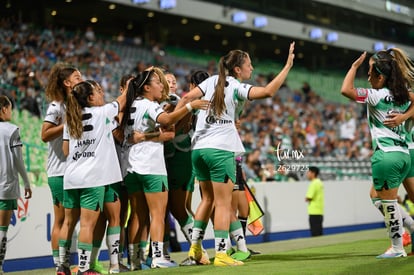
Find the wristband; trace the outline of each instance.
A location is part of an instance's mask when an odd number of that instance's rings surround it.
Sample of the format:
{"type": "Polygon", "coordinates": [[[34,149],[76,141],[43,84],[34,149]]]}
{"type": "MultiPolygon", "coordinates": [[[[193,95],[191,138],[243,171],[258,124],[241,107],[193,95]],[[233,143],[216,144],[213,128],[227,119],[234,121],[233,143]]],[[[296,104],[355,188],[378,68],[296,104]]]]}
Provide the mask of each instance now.
{"type": "Polygon", "coordinates": [[[189,113],[190,112],[193,110],[193,109],[190,103],[188,103],[185,105],[189,113]]]}

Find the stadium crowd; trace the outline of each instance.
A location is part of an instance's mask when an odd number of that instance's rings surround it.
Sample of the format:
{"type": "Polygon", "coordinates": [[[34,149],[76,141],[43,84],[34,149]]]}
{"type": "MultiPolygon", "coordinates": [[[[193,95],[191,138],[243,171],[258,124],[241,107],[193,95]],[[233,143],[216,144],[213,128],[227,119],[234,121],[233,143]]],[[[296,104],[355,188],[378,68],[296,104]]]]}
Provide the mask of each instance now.
{"type": "MultiPolygon", "coordinates": [[[[39,29],[11,18],[2,18],[0,22],[0,93],[8,96],[19,109],[26,109],[35,116],[42,117],[46,106],[44,91],[50,70],[55,63],[59,61],[72,64],[81,70],[84,79],[92,79],[100,83],[105,91],[107,100],[113,99],[119,90],[119,76],[131,73],[136,74],[152,64],[160,65],[174,73],[177,78],[178,94],[183,95],[188,89],[188,76],[196,69],[206,70],[212,74],[216,72],[216,64],[213,60],[203,68],[198,65],[192,65],[185,62],[163,63],[163,56],[169,54],[161,51],[159,43],[147,42],[134,43],[133,39],[101,38],[91,28],[73,33],[61,28],[56,28],[49,26],[39,29]],[[125,55],[112,49],[121,49],[127,44],[131,46],[144,48],[152,53],[153,62],[122,57],[125,55]]],[[[267,179],[272,180],[280,179],[275,172],[275,177],[262,173],[267,164],[275,164],[280,160],[276,155],[276,149],[300,152],[303,157],[317,157],[350,160],[368,160],[371,154],[371,145],[365,110],[355,104],[342,105],[338,103],[325,101],[306,83],[298,90],[290,89],[288,81],[273,98],[248,103],[241,118],[241,137],[247,153],[258,151],[252,165],[249,162],[247,156],[243,165],[248,179],[259,180],[267,179]]],[[[264,85],[274,76],[256,73],[250,84],[264,85]]]]}

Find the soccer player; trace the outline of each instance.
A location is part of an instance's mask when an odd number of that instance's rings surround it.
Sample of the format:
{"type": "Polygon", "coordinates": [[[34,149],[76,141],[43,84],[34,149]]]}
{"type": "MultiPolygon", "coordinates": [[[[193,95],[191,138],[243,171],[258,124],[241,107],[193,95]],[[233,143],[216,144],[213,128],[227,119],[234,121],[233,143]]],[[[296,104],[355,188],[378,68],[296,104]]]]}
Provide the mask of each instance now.
{"type": "Polygon", "coordinates": [[[94,229],[103,207],[106,186],[121,181],[122,177],[118,161],[116,152],[112,132],[114,119],[125,106],[126,97],[123,93],[113,102],[105,104],[103,92],[88,81],[83,81],[74,86],[72,91],[67,98],[66,121],[64,126],[63,151],[67,158],[66,168],[64,176],[64,195],[65,219],[60,234],[59,249],[60,255],[60,266],[57,274],[70,274],[68,259],[66,253],[76,223],[80,218],[80,229],[78,239],[78,275],[85,274],[100,274],[90,268],[90,264],[94,229]]]}
{"type": "Polygon", "coordinates": [[[192,236],[192,244],[188,255],[198,262],[202,255],[201,243],[213,206],[215,210],[214,223],[215,247],[216,252],[214,266],[229,266],[240,265],[244,263],[230,257],[226,254],[232,208],[231,206],[233,186],[236,180],[235,159],[235,154],[245,152],[235,125],[236,107],[239,100],[251,100],[273,96],[284,82],[293,64],[294,56],[294,41],[290,46],[286,64],[277,76],[264,87],[254,86],[241,82],[250,78],[253,70],[250,58],[247,52],[239,50],[232,50],[226,55],[220,58],[219,67],[219,75],[212,76],[193,89],[182,98],[178,104],[178,108],[197,98],[203,97],[211,102],[209,107],[206,111],[200,110],[197,120],[196,129],[192,141],[192,158],[194,170],[202,191],[202,200],[196,212],[192,236]]]}
{"type": "Polygon", "coordinates": [[[362,53],[352,64],[343,81],[341,91],[342,95],[359,103],[367,103],[367,112],[373,144],[374,153],[371,158],[372,168],[373,186],[381,202],[381,206],[384,213],[384,219],[392,246],[376,258],[394,258],[407,256],[402,243],[403,224],[402,217],[398,203],[398,189],[401,183],[407,176],[412,166],[406,137],[409,132],[404,125],[384,125],[384,121],[390,113],[405,113],[411,104],[409,111],[411,117],[413,113],[414,100],[412,95],[409,91],[414,80],[414,69],[408,57],[400,48],[392,48],[377,52],[369,58],[368,80],[372,88],[355,88],[354,83],[356,72],[366,58],[367,52],[362,53]]]}
{"type": "Polygon", "coordinates": [[[18,127],[10,122],[12,115],[12,104],[8,97],[0,95],[0,174],[0,274],[3,274],[3,267],[7,246],[7,235],[8,227],[10,223],[13,211],[17,209],[17,200],[20,196],[19,177],[19,173],[22,178],[24,183],[24,193],[25,199],[30,199],[32,196],[32,191],[30,187],[30,183],[25,168],[21,150],[22,144],[18,127]]]}
{"type": "MultiPolygon", "coordinates": [[[[50,101],[42,127],[41,134],[42,141],[48,143],[48,157],[47,164],[48,184],[51,192],[53,204],[54,220],[52,227],[51,241],[51,245],[54,264],[57,270],[59,266],[59,235],[64,219],[63,194],[63,177],[65,169],[65,164],[66,158],[63,153],[62,148],[63,138],[62,140],[65,115],[65,102],[69,93],[76,84],[82,81],[82,76],[80,72],[77,68],[61,63],[57,63],[52,68],[48,78],[48,83],[45,92],[46,98],[50,101]]],[[[69,243],[68,249],[71,247],[69,243]]],[[[69,250],[67,254],[69,257],[69,250]]]]}
{"type": "Polygon", "coordinates": [[[131,145],[128,151],[128,174],[125,178],[125,183],[127,187],[131,202],[131,215],[137,215],[139,221],[147,221],[151,215],[150,226],[150,232],[152,255],[152,268],[165,268],[177,265],[165,258],[163,249],[164,229],[164,223],[168,199],[167,175],[164,158],[163,142],[174,137],[174,131],[170,126],[177,122],[193,109],[207,108],[208,104],[206,100],[199,100],[169,113],[165,112],[157,102],[161,100],[164,87],[159,76],[152,68],[141,73],[130,82],[127,93],[127,104],[121,124],[122,129],[125,129],[125,135],[131,145]],[[134,132],[146,133],[158,131],[156,125],[161,124],[159,132],[159,139],[140,142],[134,142],[134,132]],[[133,207],[135,201],[137,207],[133,207]]]}

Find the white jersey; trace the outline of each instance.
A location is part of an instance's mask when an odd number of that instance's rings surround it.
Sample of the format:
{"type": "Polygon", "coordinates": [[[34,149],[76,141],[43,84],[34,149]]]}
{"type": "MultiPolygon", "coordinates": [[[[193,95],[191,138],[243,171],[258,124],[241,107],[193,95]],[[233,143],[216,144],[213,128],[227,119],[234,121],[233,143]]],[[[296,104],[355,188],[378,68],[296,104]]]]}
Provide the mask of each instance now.
{"type": "MultiPolygon", "coordinates": [[[[195,132],[192,141],[193,149],[199,149],[210,148],[224,150],[236,153],[240,153],[245,152],[244,148],[235,125],[235,119],[240,114],[239,103],[248,99],[248,94],[252,85],[239,82],[238,80],[233,77],[229,76],[226,79],[226,86],[224,90],[225,96],[225,109],[220,118],[215,117],[210,108],[206,110],[200,110],[198,114],[195,132]]],[[[198,86],[204,94],[204,100],[212,100],[218,79],[217,75],[209,78],[204,81],[198,86]]]]}
{"type": "Polygon", "coordinates": [[[383,122],[390,113],[404,113],[408,108],[410,104],[410,101],[400,106],[395,105],[395,103],[389,89],[385,88],[381,89],[375,89],[357,88],[357,97],[356,101],[360,103],[367,103],[368,126],[369,124],[372,140],[373,149],[374,151],[377,147],[385,152],[398,151],[408,153],[407,136],[409,132],[407,130],[405,126],[405,122],[399,126],[394,128],[391,128],[384,126],[383,122]]]}
{"type": "MultiPolygon", "coordinates": [[[[63,176],[65,171],[65,162],[66,158],[63,153],[62,149],[62,145],[63,141],[62,136],[60,136],[48,142],[48,150],[47,171],[48,177],[63,176]]],[[[48,122],[53,124],[57,126],[63,123],[64,119],[65,112],[65,108],[64,104],[56,101],[54,101],[49,104],[46,115],[43,122],[48,122]]]]}
{"type": "Polygon", "coordinates": [[[2,121],[0,124],[0,191],[0,199],[16,199],[20,197],[20,192],[18,171],[13,155],[12,150],[18,146],[23,146],[20,138],[19,129],[17,126],[11,123],[2,121]]]}
{"type": "MultiPolygon", "coordinates": [[[[163,142],[144,141],[130,146],[128,150],[128,165],[127,172],[134,172],[143,175],[167,175],[164,157],[164,147],[163,142]]],[[[164,112],[160,105],[156,102],[151,101],[145,98],[141,99],[136,99],[133,103],[131,108],[135,111],[131,115],[131,124],[125,129],[125,136],[128,137],[134,130],[143,133],[154,132],[157,125],[156,120],[159,115],[164,112]]]]}
{"type": "Polygon", "coordinates": [[[81,139],[75,139],[69,136],[67,124],[64,125],[64,140],[69,140],[69,154],[66,161],[66,168],[64,176],[64,189],[76,189],[94,187],[107,185],[121,181],[122,177],[112,132],[114,126],[113,121],[118,112],[119,108],[117,101],[102,106],[96,107],[88,107],[83,109],[83,133],[81,139]]]}

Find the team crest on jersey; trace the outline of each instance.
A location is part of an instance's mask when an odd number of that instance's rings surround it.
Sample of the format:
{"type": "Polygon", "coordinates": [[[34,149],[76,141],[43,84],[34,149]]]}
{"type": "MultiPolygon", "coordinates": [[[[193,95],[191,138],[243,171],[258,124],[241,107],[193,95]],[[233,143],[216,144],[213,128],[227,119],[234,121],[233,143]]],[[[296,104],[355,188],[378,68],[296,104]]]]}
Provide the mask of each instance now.
{"type": "Polygon", "coordinates": [[[368,90],[366,89],[360,88],[362,89],[357,89],[357,96],[360,97],[366,97],[368,93],[368,90]]]}

